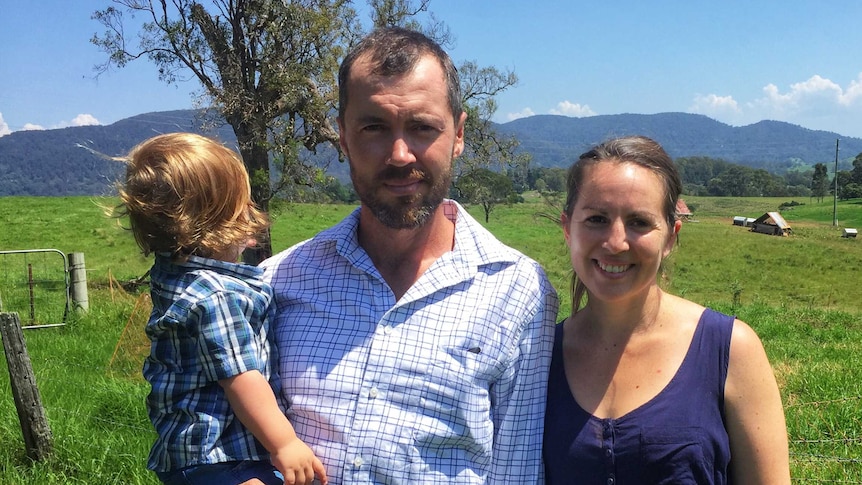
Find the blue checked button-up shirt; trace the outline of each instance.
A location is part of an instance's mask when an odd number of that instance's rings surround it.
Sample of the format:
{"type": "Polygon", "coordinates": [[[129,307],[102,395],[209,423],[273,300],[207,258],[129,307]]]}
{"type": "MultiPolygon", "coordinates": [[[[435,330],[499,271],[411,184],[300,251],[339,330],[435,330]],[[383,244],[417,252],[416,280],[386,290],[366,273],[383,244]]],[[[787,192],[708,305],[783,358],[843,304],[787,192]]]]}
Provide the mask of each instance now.
{"type": "Polygon", "coordinates": [[[269,327],[268,307],[272,299],[272,288],[260,279],[263,271],[257,267],[190,256],[186,263],[172,263],[166,255],[157,255],[150,274],[153,312],[145,330],[151,341],[151,353],[144,363],[143,374],[153,387],[146,401],[150,418],[158,434],[149,457],[148,468],[157,471],[169,471],[193,465],[248,459],[255,460],[268,459],[268,453],[236,418],[218,381],[256,369],[277,388],[278,382],[271,377],[276,356],[269,327]]]}
{"type": "Polygon", "coordinates": [[[438,259],[398,301],[357,241],[358,209],[336,226],[263,262],[265,277],[274,286],[276,306],[276,339],[280,355],[279,369],[290,418],[298,434],[324,462],[331,484],[510,484],[537,483],[544,479],[541,455],[547,380],[557,308],[557,296],[539,264],[499,242],[453,201],[443,202],[449,219],[456,221],[455,249],[438,259]]]}

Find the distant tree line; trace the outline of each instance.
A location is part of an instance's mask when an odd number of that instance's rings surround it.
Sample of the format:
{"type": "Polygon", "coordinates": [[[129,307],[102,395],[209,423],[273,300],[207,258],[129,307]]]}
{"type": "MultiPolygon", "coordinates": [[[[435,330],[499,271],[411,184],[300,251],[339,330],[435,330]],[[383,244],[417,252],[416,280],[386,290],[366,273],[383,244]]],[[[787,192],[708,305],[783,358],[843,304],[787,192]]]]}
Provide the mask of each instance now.
{"type": "Polygon", "coordinates": [[[812,195],[820,200],[827,195],[834,195],[837,187],[837,193],[838,199],[843,200],[862,198],[862,152],[855,157],[852,163],[852,169],[844,171],[837,171],[837,181],[834,176],[830,181],[828,175],[828,169],[826,164],[820,163],[816,164],[813,171],[812,182],[812,195]]]}
{"type": "Polygon", "coordinates": [[[838,171],[837,175],[838,179],[837,185],[838,187],[838,198],[844,200],[858,198],[862,198],[862,152],[855,157],[852,163],[852,170],[846,171],[838,171]]]}
{"type": "Polygon", "coordinates": [[[763,169],[756,169],[708,157],[687,157],[676,159],[684,187],[684,193],[689,195],[706,196],[765,197],[811,197],[812,172],[808,170],[798,170],[788,171],[782,175],[771,173],[763,169]]]}
{"type": "MultiPolygon", "coordinates": [[[[743,197],[815,197],[820,200],[835,193],[835,178],[830,178],[826,164],[818,163],[813,169],[789,171],[783,175],[772,174],[762,169],[756,169],[708,157],[686,157],[675,160],[681,175],[685,195],[743,197]]],[[[521,194],[526,191],[537,191],[546,195],[559,197],[566,192],[567,169],[558,167],[531,167],[494,171],[483,167],[474,169],[456,178],[449,196],[463,203],[482,206],[487,221],[495,206],[523,201],[521,194]]],[[[327,176],[313,188],[303,186],[286,197],[296,202],[330,202],[357,203],[358,199],[350,184],[343,184],[335,177],[327,176]]],[[[862,197],[862,152],[853,161],[852,170],[838,172],[838,198],[844,200],[862,197]]]]}
{"type": "MultiPolygon", "coordinates": [[[[98,151],[107,155],[120,155],[142,138],[140,126],[130,120],[107,127],[99,126],[41,132],[22,132],[3,138],[0,162],[0,193],[5,195],[44,196],[90,194],[111,195],[114,181],[122,176],[123,164],[104,159],[82,148],[69,151],[66,147],[92,143],[98,151]],[[41,177],[33,177],[33,170],[41,177]]],[[[704,196],[755,196],[832,198],[835,191],[835,180],[830,163],[818,163],[812,168],[789,170],[780,175],[715,158],[701,156],[676,158],[684,185],[684,194],[704,196]]],[[[496,163],[496,171],[474,164],[465,165],[457,175],[449,196],[466,204],[482,205],[488,217],[495,205],[518,202],[524,191],[536,191],[550,196],[564,194],[566,190],[566,168],[539,166],[531,162],[516,161],[508,164],[496,163]]],[[[337,163],[334,150],[323,150],[316,154],[305,153],[309,164],[318,167],[310,183],[289,185],[279,197],[292,202],[330,202],[356,204],[358,200],[346,174],[346,164],[337,163]]],[[[838,170],[838,198],[842,200],[862,198],[862,152],[855,157],[849,170],[838,170]]]]}

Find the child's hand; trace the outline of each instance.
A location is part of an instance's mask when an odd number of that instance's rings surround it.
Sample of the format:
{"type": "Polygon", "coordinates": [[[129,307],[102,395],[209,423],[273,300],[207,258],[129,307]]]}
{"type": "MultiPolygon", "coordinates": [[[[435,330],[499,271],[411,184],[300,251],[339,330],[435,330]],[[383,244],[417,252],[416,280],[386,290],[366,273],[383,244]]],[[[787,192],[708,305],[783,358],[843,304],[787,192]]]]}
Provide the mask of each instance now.
{"type": "Polygon", "coordinates": [[[328,481],[325,470],[322,463],[308,446],[298,438],[294,438],[270,455],[273,464],[284,476],[286,485],[311,485],[316,476],[322,485],[326,485],[328,481]]]}

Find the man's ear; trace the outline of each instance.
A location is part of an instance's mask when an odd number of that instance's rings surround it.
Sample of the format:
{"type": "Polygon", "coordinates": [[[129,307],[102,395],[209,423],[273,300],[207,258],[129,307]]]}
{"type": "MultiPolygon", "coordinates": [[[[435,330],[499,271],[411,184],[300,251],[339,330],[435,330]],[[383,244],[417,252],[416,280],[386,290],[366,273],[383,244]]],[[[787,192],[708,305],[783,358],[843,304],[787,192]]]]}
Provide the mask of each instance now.
{"type": "Polygon", "coordinates": [[[347,141],[346,130],[343,121],[341,117],[337,117],[336,119],[339,132],[339,145],[344,156],[348,159],[350,158],[347,146],[347,141]]]}
{"type": "Polygon", "coordinates": [[[455,142],[453,148],[453,152],[452,159],[456,158],[462,154],[464,149],[465,143],[464,130],[465,132],[465,124],[467,117],[467,112],[462,112],[459,118],[455,124],[455,142]]]}

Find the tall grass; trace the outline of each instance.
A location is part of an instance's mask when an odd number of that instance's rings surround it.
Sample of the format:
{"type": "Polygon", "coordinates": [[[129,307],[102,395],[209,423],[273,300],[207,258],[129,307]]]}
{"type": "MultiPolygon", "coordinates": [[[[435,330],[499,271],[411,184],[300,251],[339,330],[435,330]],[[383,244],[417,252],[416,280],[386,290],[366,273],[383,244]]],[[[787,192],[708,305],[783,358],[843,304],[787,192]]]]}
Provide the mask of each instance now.
{"type": "MultiPolygon", "coordinates": [[[[698,222],[685,222],[679,244],[668,263],[665,284],[673,292],[747,320],[761,336],[780,382],[788,423],[795,483],[862,483],[862,321],[862,307],[858,295],[862,240],[840,238],[840,230],[831,226],[832,202],[805,202],[784,213],[795,233],[785,238],[755,234],[730,223],[734,215],[754,217],[777,208],[785,199],[725,199],[688,197],[698,222]]],[[[26,457],[6,371],[0,369],[0,483],[157,484],[154,476],[144,468],[153,435],[143,403],[148,389],[140,376],[140,362],[148,347],[140,329],[148,316],[137,293],[127,294],[115,283],[138,278],[149,268],[150,260],[139,255],[130,234],[104,215],[101,206],[111,205],[111,199],[0,197],[0,249],[54,248],[66,252],[85,252],[90,284],[90,312],[72,317],[66,327],[25,331],[25,338],[55,441],[55,453],[49,461],[32,464],[26,457]]],[[[543,265],[561,296],[563,316],[572,307],[568,298],[569,260],[556,219],[558,211],[535,198],[522,205],[496,207],[486,227],[503,241],[525,252],[543,265]]],[[[289,205],[278,210],[272,232],[276,252],[311,235],[343,218],[353,207],[332,205],[289,205]]],[[[852,201],[838,203],[839,220],[862,226],[862,203],[852,201]]],[[[480,208],[468,209],[480,220],[485,220],[480,208]]]]}

